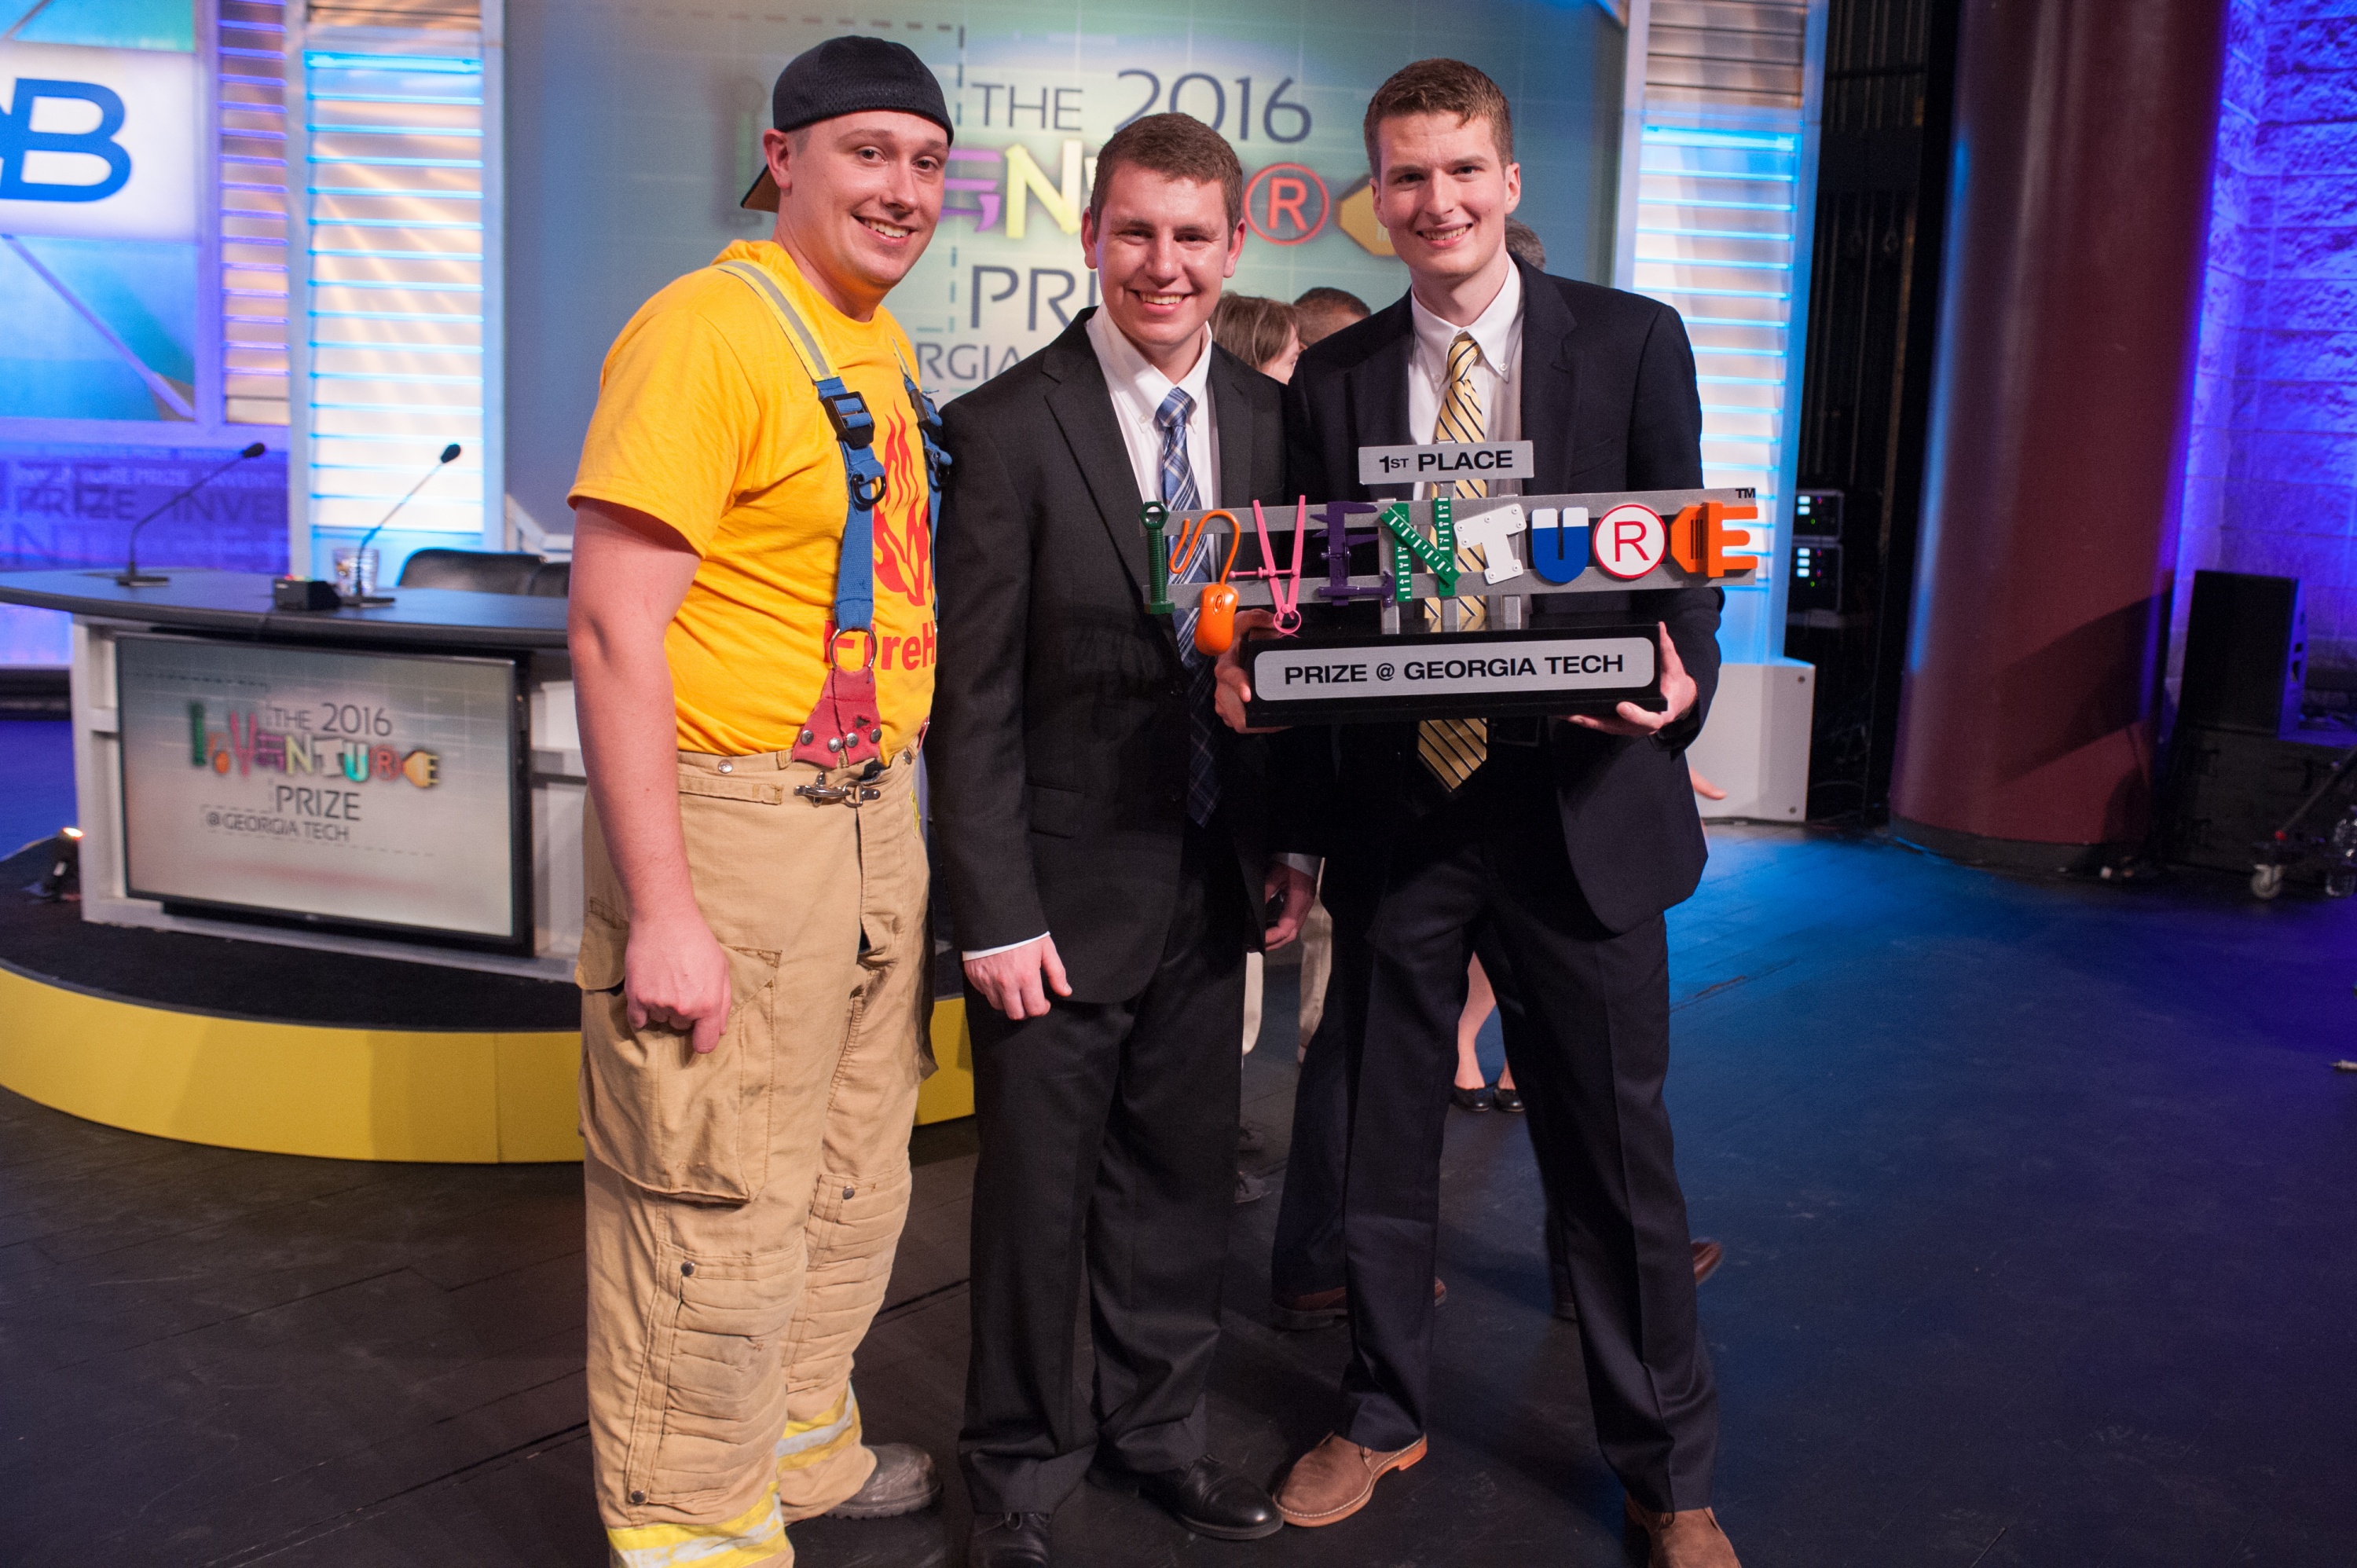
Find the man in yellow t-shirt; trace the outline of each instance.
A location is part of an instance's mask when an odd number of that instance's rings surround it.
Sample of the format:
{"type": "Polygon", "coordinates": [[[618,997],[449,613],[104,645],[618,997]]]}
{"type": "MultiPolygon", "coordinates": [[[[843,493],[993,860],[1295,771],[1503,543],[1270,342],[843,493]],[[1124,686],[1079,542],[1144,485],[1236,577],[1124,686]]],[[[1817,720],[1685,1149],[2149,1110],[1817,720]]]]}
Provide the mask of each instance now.
{"type": "Polygon", "coordinates": [[[927,869],[911,777],[934,686],[932,413],[909,377],[914,353],[881,302],[920,254],[938,222],[952,124],[936,80],[909,49],[881,39],[841,37],[798,56],[777,79],[765,171],[744,204],[778,212],[770,240],[738,243],[647,301],[609,350],[576,485],[570,639],[591,802],[585,851],[583,1130],[587,1148],[588,1389],[597,1501],[616,1564],[747,1568],[791,1563],[785,1526],[823,1511],[871,1519],[930,1506],[941,1486],[923,1450],[862,1442],[851,1358],[881,1301],[909,1192],[907,1143],[926,1056],[927,869]]]}

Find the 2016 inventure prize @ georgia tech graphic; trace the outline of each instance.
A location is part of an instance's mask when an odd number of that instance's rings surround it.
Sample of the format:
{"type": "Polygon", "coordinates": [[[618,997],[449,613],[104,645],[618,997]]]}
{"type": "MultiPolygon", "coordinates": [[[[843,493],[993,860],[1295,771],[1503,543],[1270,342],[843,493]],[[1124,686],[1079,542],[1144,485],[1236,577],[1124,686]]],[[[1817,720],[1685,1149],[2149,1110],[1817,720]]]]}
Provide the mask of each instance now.
{"type": "Polygon", "coordinates": [[[271,703],[255,709],[227,705],[221,727],[213,726],[213,705],[194,698],[188,703],[191,766],[225,777],[274,776],[266,811],[206,805],[203,822],[209,827],[323,843],[349,843],[351,826],[363,819],[363,786],[401,784],[430,789],[440,781],[440,755],[424,747],[401,748],[390,742],[396,726],[385,708],[330,700],[291,709],[271,703]]]}

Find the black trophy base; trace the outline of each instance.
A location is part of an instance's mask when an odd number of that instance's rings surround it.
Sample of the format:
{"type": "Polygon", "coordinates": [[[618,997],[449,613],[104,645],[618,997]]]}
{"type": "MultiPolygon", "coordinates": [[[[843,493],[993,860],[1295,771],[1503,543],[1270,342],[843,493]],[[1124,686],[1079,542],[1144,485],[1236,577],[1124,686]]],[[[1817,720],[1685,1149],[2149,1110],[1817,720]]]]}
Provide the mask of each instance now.
{"type": "Polygon", "coordinates": [[[1241,655],[1254,693],[1246,718],[1254,728],[1309,723],[1381,723],[1426,719],[1610,714],[1625,702],[1656,713],[1664,709],[1653,628],[1628,627],[1379,636],[1254,638],[1241,655]]]}

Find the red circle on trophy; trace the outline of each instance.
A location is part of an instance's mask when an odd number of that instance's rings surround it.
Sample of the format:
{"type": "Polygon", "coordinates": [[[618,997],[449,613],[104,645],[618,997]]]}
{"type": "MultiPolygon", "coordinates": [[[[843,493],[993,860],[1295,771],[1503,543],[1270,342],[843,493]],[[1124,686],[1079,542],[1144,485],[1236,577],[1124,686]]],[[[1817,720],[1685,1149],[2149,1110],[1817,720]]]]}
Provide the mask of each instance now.
{"type": "Polygon", "coordinates": [[[1300,244],[1322,231],[1329,215],[1330,202],[1327,187],[1315,172],[1300,165],[1286,163],[1269,166],[1255,175],[1245,191],[1244,207],[1247,220],[1254,234],[1276,246],[1300,244]]]}
{"type": "Polygon", "coordinates": [[[1642,503],[1624,502],[1609,510],[1592,527],[1592,551],[1598,569],[1613,578],[1627,581],[1641,578],[1660,565],[1667,552],[1668,530],[1661,515],[1642,503]]]}

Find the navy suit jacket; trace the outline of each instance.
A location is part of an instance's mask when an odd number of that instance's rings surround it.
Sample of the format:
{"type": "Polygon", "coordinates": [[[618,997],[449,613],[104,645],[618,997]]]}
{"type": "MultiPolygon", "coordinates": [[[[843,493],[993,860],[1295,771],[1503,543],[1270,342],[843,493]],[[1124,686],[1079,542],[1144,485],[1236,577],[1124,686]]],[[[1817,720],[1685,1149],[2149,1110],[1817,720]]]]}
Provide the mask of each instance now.
{"type": "MultiPolygon", "coordinates": [[[[1140,496],[1103,373],[1084,328],[1086,310],[1050,346],[943,407],[946,444],[955,458],[945,485],[938,543],[941,655],[928,753],[938,873],[961,949],[981,950],[1052,933],[1079,1001],[1106,1003],[1137,995],[1160,961],[1179,886],[1189,768],[1190,683],[1169,617],[1146,614],[1146,550],[1140,496]]],[[[1209,381],[1220,446],[1220,499],[1236,507],[1282,499],[1285,456],[1279,386],[1214,344],[1209,381]]],[[[1258,911],[1264,877],[1265,746],[1217,725],[1213,734],[1222,795],[1210,836],[1247,908],[1258,911]]]]}
{"type": "MultiPolygon", "coordinates": [[[[1641,296],[1522,268],[1523,317],[1520,374],[1522,437],[1534,443],[1535,473],[1527,494],[1699,489],[1701,415],[1692,349],[1675,310],[1641,296]]],[[[1625,931],[1692,894],[1707,854],[1682,753],[1700,729],[1717,684],[1720,591],[1695,586],[1677,590],[1534,596],[1532,627],[1664,622],[1699,694],[1689,714],[1652,738],[1610,737],[1555,719],[1544,722],[1543,741],[1555,779],[1564,841],[1583,895],[1604,926],[1625,931]]],[[[1375,897],[1394,840],[1410,827],[1423,799],[1414,725],[1361,725],[1289,732],[1274,749],[1273,848],[1326,855],[1328,901],[1375,897]]],[[[1356,448],[1429,439],[1408,429],[1406,388],[1415,332],[1406,295],[1304,352],[1287,392],[1288,489],[1318,499],[1376,499],[1357,480],[1356,448]]],[[[1372,607],[1352,607],[1327,621],[1374,629],[1372,607]]]]}

